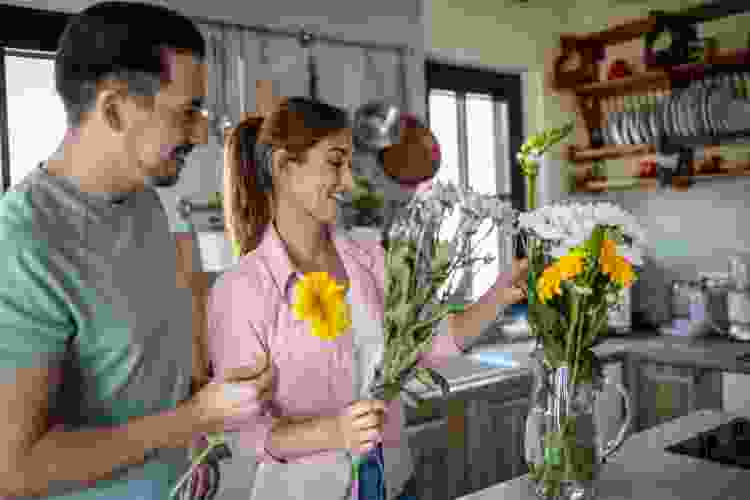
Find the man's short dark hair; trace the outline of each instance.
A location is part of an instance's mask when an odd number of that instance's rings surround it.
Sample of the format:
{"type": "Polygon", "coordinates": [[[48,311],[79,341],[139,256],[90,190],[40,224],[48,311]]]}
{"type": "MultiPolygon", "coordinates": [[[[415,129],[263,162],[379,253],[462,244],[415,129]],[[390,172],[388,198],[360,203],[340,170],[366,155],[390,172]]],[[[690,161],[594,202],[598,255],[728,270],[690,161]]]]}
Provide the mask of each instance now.
{"type": "Polygon", "coordinates": [[[61,36],[55,59],[55,85],[64,105],[70,127],[77,127],[81,125],[83,114],[92,110],[95,106],[97,83],[105,79],[110,79],[127,83],[129,94],[142,97],[153,97],[159,92],[167,63],[165,49],[191,52],[198,62],[205,59],[206,45],[202,34],[190,19],[168,8],[140,3],[117,1],[107,1],[91,6],[73,17],[61,36]]]}

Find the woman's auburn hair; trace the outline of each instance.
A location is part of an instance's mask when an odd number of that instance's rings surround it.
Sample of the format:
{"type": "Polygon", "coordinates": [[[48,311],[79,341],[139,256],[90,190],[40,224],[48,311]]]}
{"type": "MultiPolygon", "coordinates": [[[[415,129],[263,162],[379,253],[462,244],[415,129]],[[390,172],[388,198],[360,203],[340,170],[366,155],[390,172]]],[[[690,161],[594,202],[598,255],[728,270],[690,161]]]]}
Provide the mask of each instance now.
{"type": "MultiPolygon", "coordinates": [[[[229,236],[239,248],[240,257],[258,248],[265,231],[272,218],[271,192],[261,190],[256,172],[241,163],[241,136],[247,134],[257,137],[256,143],[271,145],[274,150],[284,149],[293,158],[304,161],[306,152],[326,137],[350,127],[346,111],[321,102],[303,98],[292,98],[294,111],[290,110],[290,99],[284,98],[267,117],[251,116],[241,121],[231,132],[226,140],[224,155],[224,214],[229,236]]],[[[251,168],[259,168],[256,163],[251,168]]]]}

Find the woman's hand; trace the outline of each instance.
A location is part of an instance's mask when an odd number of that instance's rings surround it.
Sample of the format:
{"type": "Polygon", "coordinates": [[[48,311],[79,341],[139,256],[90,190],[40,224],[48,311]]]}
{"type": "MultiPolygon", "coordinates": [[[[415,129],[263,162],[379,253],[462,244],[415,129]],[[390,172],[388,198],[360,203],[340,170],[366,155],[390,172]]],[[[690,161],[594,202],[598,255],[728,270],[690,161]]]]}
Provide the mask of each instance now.
{"type": "Polygon", "coordinates": [[[499,290],[499,299],[502,304],[508,305],[520,303],[527,299],[528,295],[528,259],[514,259],[512,266],[510,286],[499,290]]]}
{"type": "Polygon", "coordinates": [[[382,442],[382,437],[386,408],[386,403],[378,400],[360,400],[348,406],[338,418],[338,430],[342,439],[342,447],[355,455],[361,455],[365,454],[375,447],[377,443],[382,442]]]}

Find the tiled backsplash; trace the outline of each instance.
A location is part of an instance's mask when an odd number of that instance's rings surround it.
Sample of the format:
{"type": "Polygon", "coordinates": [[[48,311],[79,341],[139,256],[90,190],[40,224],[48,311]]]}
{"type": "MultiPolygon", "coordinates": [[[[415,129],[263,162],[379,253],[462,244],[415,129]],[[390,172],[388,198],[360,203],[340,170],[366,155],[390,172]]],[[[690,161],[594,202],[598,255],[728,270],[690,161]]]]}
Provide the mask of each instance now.
{"type": "Polygon", "coordinates": [[[608,200],[618,203],[637,217],[648,233],[649,241],[642,278],[633,289],[633,310],[644,312],[649,320],[660,322],[669,321],[669,304],[668,285],[672,280],[697,278],[699,272],[724,272],[728,270],[728,257],[735,253],[743,253],[750,260],[750,177],[718,179],[698,183],[686,192],[676,192],[669,190],[654,192],[630,191],[600,195],[576,195],[575,200],[608,200]]]}

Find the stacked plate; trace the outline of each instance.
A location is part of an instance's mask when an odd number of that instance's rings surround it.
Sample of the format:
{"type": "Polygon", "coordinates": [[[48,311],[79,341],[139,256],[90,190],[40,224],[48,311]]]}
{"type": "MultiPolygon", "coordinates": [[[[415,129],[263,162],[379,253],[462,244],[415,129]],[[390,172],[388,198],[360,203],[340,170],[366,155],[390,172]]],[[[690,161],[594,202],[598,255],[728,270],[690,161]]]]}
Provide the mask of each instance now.
{"type": "Polygon", "coordinates": [[[719,136],[747,131],[750,136],[750,72],[713,76],[694,81],[687,88],[673,91],[670,95],[652,95],[625,98],[623,109],[608,113],[606,124],[600,132],[603,144],[618,145],[634,145],[655,143],[658,136],[683,137],[719,136]]]}

